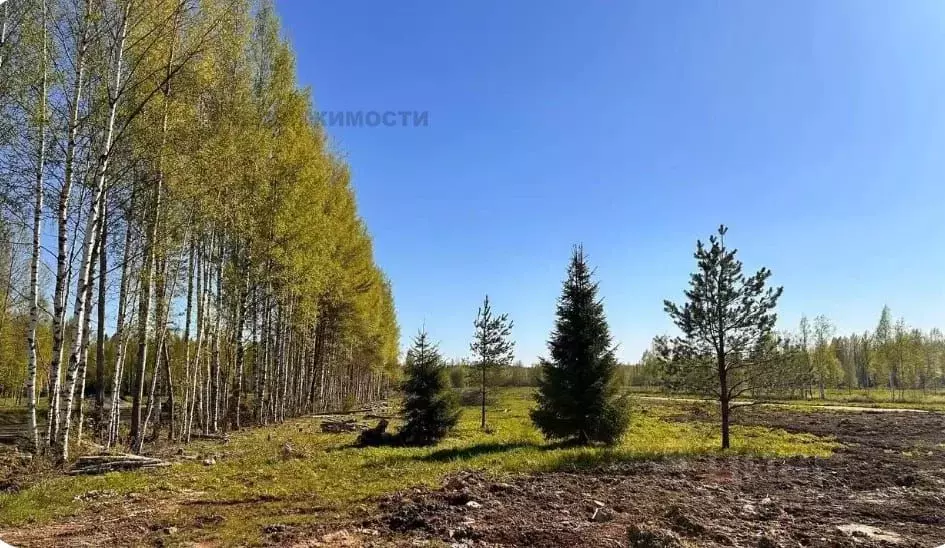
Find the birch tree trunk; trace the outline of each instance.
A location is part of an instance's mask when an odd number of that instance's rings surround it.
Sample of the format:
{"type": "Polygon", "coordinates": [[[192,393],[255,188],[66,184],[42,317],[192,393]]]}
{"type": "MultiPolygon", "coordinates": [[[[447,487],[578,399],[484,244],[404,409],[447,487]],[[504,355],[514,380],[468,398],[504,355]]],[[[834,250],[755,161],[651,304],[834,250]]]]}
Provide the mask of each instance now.
{"type": "MultiPolygon", "coordinates": [[[[222,260],[218,258],[216,262],[217,266],[215,277],[216,287],[214,310],[214,329],[210,377],[210,392],[211,403],[210,418],[210,432],[217,432],[220,406],[220,352],[222,309],[222,260]]],[[[222,241],[219,254],[222,258],[222,241]]]]}
{"type": "Polygon", "coordinates": [[[82,354],[89,334],[87,310],[92,287],[91,274],[100,226],[98,221],[101,196],[93,201],[92,212],[89,217],[83,244],[83,256],[81,262],[74,311],[76,326],[64,382],[61,387],[58,434],[52,446],[54,456],[61,461],[67,460],[70,429],[77,382],[82,364],[82,354]]]}
{"type": "Polygon", "coordinates": [[[136,451],[140,452],[143,448],[143,442],[156,401],[155,390],[159,382],[161,366],[163,365],[167,376],[168,386],[172,386],[170,377],[169,354],[167,347],[167,335],[169,320],[168,294],[173,295],[179,273],[176,268],[170,279],[172,280],[169,290],[166,282],[167,260],[162,260],[158,278],[155,314],[158,332],[155,361],[155,368],[149,393],[147,412],[141,428],[142,435],[138,437],[141,441],[136,451]]]}
{"type": "MultiPolygon", "coordinates": [[[[124,330],[125,324],[126,307],[128,300],[128,282],[130,265],[132,261],[132,226],[129,221],[126,226],[122,265],[120,279],[119,297],[116,321],[116,331],[113,338],[117,345],[112,387],[112,399],[107,437],[105,446],[109,447],[117,441],[118,429],[120,419],[121,383],[126,351],[126,339],[124,330]]],[[[131,201],[131,209],[134,208],[135,199],[133,194],[131,201]]]]}
{"type": "MultiPolygon", "coordinates": [[[[6,41],[7,41],[7,33],[9,13],[8,9],[9,5],[4,2],[2,6],[3,7],[2,16],[2,20],[0,20],[0,68],[2,68],[4,61],[6,41]]],[[[45,54],[45,24],[46,6],[44,0],[43,5],[44,40],[43,48],[45,54]]]]}
{"type": "Polygon", "coordinates": [[[140,425],[139,435],[133,438],[136,443],[132,449],[136,453],[140,453],[143,449],[148,427],[155,403],[155,389],[159,382],[163,357],[162,353],[166,332],[166,321],[163,314],[164,292],[166,288],[164,281],[165,277],[163,260],[162,265],[157,268],[158,272],[157,276],[155,301],[155,319],[156,339],[154,368],[151,379],[151,384],[149,389],[146,410],[144,417],[140,425]]]}
{"type": "MultiPolygon", "coordinates": [[[[184,355],[184,364],[185,370],[184,374],[183,395],[183,399],[181,407],[181,429],[178,439],[184,440],[186,436],[185,430],[187,426],[190,397],[189,381],[191,377],[190,354],[190,328],[192,317],[193,300],[194,278],[194,247],[192,242],[188,236],[187,288],[183,339],[184,355]]],[[[171,428],[172,433],[174,429],[172,423],[171,428]]]]}
{"type": "Polygon", "coordinates": [[[86,1],[86,8],[79,37],[74,65],[75,69],[75,77],[71,99],[67,141],[64,160],[64,177],[57,209],[58,230],[57,239],[57,265],[54,295],[53,338],[52,357],[50,365],[50,376],[47,437],[49,445],[54,445],[58,435],[58,428],[61,418],[59,412],[61,365],[65,328],[66,291],[70,276],[68,272],[69,254],[67,249],[68,233],[68,215],[71,190],[74,180],[78,130],[80,126],[80,108],[85,72],[85,59],[89,44],[91,9],[91,1],[86,1]]]}
{"type": "Polygon", "coordinates": [[[192,372],[190,407],[187,420],[185,441],[189,443],[193,429],[193,420],[195,413],[202,408],[197,405],[198,389],[200,380],[201,356],[205,336],[206,296],[207,276],[203,251],[198,248],[196,256],[196,283],[197,293],[196,334],[195,351],[192,372]]]}
{"type": "MultiPolygon", "coordinates": [[[[105,182],[113,143],[114,131],[121,86],[122,66],[131,2],[127,2],[122,12],[119,37],[114,59],[114,90],[109,93],[109,113],[102,151],[96,176],[96,186],[94,191],[92,211],[88,220],[82,260],[80,264],[78,286],[76,296],[75,315],[78,327],[83,324],[87,310],[86,294],[90,281],[91,260],[93,251],[97,243],[98,232],[101,228],[99,219],[104,203],[105,182]]],[[[70,424],[69,418],[72,410],[77,369],[79,364],[79,356],[84,340],[81,331],[77,331],[70,355],[66,382],[67,386],[63,388],[66,397],[65,406],[64,423],[57,441],[58,456],[63,460],[68,459],[68,443],[70,424]]]]}
{"type": "Polygon", "coordinates": [[[236,349],[235,380],[233,385],[234,401],[234,425],[237,430],[241,427],[241,399],[244,370],[244,356],[243,329],[246,313],[246,308],[249,289],[248,287],[249,281],[248,276],[244,283],[240,285],[238,299],[236,324],[234,328],[234,341],[236,349]]]}
{"type": "Polygon", "coordinates": [[[171,362],[169,350],[169,345],[165,342],[163,345],[163,356],[164,360],[166,385],[168,396],[167,404],[169,413],[168,440],[173,440],[173,436],[175,425],[175,406],[174,383],[171,368],[171,362]]]}
{"type": "MultiPolygon", "coordinates": [[[[27,394],[28,432],[32,451],[36,452],[39,447],[39,436],[37,422],[37,400],[36,389],[37,367],[37,346],[36,335],[39,315],[38,296],[38,268],[40,260],[40,245],[43,207],[47,117],[46,113],[48,72],[47,21],[47,7],[46,0],[42,0],[42,39],[41,80],[39,100],[39,135],[38,139],[33,220],[29,281],[29,324],[27,336],[28,352],[27,377],[27,394]]],[[[4,17],[4,29],[0,34],[5,35],[6,17],[4,17]]],[[[5,4],[4,8],[5,14],[7,9],[5,4]]]]}
{"type": "Polygon", "coordinates": [[[105,198],[107,204],[103,207],[101,237],[101,243],[99,247],[99,266],[98,287],[96,349],[96,369],[95,373],[96,391],[94,419],[97,425],[97,433],[101,434],[104,424],[105,370],[105,332],[107,285],[107,251],[108,223],[107,192],[105,198]]]}
{"type": "MultiPolygon", "coordinates": [[[[77,443],[81,444],[84,420],[84,398],[88,366],[88,352],[90,337],[90,327],[91,313],[87,313],[82,326],[82,345],[79,357],[79,377],[80,377],[78,394],[77,431],[77,443]]],[[[103,245],[104,241],[99,237],[99,241],[93,251],[90,268],[90,276],[94,269],[100,253],[100,249],[103,245]]],[[[90,278],[90,282],[87,286],[86,293],[86,301],[90,303],[93,291],[93,285],[90,278]]],[[[100,225],[99,231],[104,230],[104,214],[99,221],[100,225]]]]}
{"type": "Polygon", "coordinates": [[[156,219],[160,196],[160,188],[155,188],[155,207],[145,243],[144,260],[141,277],[141,290],[139,296],[137,338],[136,372],[134,376],[134,381],[130,438],[132,449],[140,444],[143,433],[141,432],[142,414],[141,406],[144,395],[144,386],[147,369],[148,323],[150,315],[151,291],[155,261],[156,219]]]}
{"type": "Polygon", "coordinates": [[[271,284],[267,284],[265,300],[263,307],[263,327],[262,331],[263,345],[263,349],[261,385],[259,399],[257,404],[259,409],[259,423],[263,425],[267,424],[268,420],[268,389],[270,373],[271,349],[271,284]]]}

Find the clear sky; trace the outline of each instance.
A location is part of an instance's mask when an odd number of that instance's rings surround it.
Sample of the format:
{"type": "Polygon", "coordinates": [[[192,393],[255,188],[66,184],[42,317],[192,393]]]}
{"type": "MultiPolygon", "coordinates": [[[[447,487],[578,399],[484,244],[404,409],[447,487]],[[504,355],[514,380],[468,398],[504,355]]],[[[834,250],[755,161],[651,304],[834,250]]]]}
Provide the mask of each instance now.
{"type": "Polygon", "coordinates": [[[377,258],[392,280],[404,342],[424,323],[448,357],[466,356],[475,312],[485,293],[515,320],[516,356],[529,364],[543,353],[571,246],[582,241],[596,270],[620,358],[636,360],[654,335],[672,330],[661,304],[664,298],[680,299],[693,266],[694,244],[724,222],[748,270],[767,265],[785,290],[779,309],[782,327],[795,327],[802,313],[829,316],[841,331],[873,329],[884,302],[915,327],[945,326],[945,6],[935,0],[668,1],[317,1],[277,0],[277,7],[296,52],[301,83],[312,86],[318,111],[427,110],[428,127],[330,127],[330,133],[351,164],[361,210],[373,235],[377,258]]]}

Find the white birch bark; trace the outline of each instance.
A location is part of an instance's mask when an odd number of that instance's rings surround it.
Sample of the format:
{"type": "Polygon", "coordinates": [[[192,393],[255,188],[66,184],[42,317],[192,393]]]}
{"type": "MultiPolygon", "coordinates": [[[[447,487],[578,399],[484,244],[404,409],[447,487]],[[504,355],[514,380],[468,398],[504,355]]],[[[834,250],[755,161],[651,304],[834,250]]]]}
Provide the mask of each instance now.
{"type": "MultiPolygon", "coordinates": [[[[106,438],[106,446],[109,447],[117,441],[118,425],[120,418],[120,388],[127,345],[125,333],[125,318],[128,299],[128,284],[130,265],[132,261],[132,224],[128,222],[126,228],[120,281],[118,306],[114,339],[117,343],[116,357],[112,385],[112,397],[109,418],[108,432],[106,438]]],[[[132,197],[132,209],[134,202],[134,197],[132,197]]]]}
{"type": "Polygon", "coordinates": [[[58,428],[60,421],[59,404],[61,380],[61,365],[63,354],[65,330],[65,311],[67,295],[67,288],[70,278],[68,266],[70,253],[67,249],[68,216],[71,191],[74,181],[78,130],[80,126],[80,105],[84,83],[86,54],[89,46],[91,9],[91,1],[87,0],[85,14],[81,22],[83,26],[78,39],[75,63],[75,77],[71,99],[67,141],[64,160],[64,179],[60,193],[57,211],[58,228],[57,241],[57,264],[54,297],[53,338],[52,359],[50,365],[49,410],[47,436],[49,444],[53,445],[58,435],[58,428]]]}
{"type": "MultiPolygon", "coordinates": [[[[93,198],[92,212],[89,216],[83,249],[83,257],[80,263],[79,276],[74,315],[78,326],[82,326],[88,311],[87,292],[90,282],[91,259],[100,228],[99,218],[103,207],[105,184],[113,141],[116,117],[120,94],[123,59],[131,2],[127,2],[122,12],[119,37],[114,59],[114,89],[109,95],[109,114],[102,151],[96,176],[96,185],[93,198]]],[[[68,445],[77,369],[79,365],[79,356],[85,335],[80,329],[76,334],[70,354],[66,383],[62,391],[65,397],[64,412],[61,416],[63,423],[57,443],[58,456],[64,460],[68,458],[68,445]]]]}
{"type": "Polygon", "coordinates": [[[210,412],[210,423],[212,432],[218,431],[221,391],[220,372],[220,352],[222,309],[222,265],[223,251],[221,242],[219,253],[216,258],[215,292],[213,342],[210,378],[211,376],[211,388],[212,408],[210,412]]]}
{"type": "Polygon", "coordinates": [[[42,0],[42,38],[41,81],[39,101],[39,134],[37,154],[33,224],[29,280],[29,324],[27,336],[28,350],[27,377],[27,402],[28,426],[31,448],[35,453],[39,447],[39,438],[37,422],[37,399],[36,390],[37,368],[37,347],[36,334],[39,314],[38,299],[38,267],[40,260],[40,245],[43,207],[47,117],[46,111],[48,74],[47,67],[48,63],[47,28],[47,7],[46,0],[42,0]]]}
{"type": "MultiPolygon", "coordinates": [[[[79,357],[79,383],[78,398],[77,443],[81,444],[83,431],[84,415],[84,398],[88,365],[88,353],[90,337],[90,331],[91,313],[86,313],[82,328],[82,334],[83,342],[79,357]]],[[[100,238],[92,255],[91,268],[93,271],[104,241],[100,238]]],[[[93,287],[90,275],[90,282],[87,286],[86,291],[86,297],[87,304],[91,302],[93,287]]],[[[104,215],[99,219],[99,226],[98,230],[100,234],[103,229],[104,215]]]]}
{"type": "Polygon", "coordinates": [[[184,377],[181,425],[179,439],[182,440],[186,438],[186,431],[190,405],[190,383],[191,375],[190,352],[190,330],[193,308],[194,270],[195,265],[194,248],[192,241],[188,238],[188,242],[187,283],[187,291],[185,313],[185,321],[183,338],[184,354],[184,364],[185,368],[184,377]]]}
{"type": "MultiPolygon", "coordinates": [[[[169,357],[166,346],[169,313],[168,296],[174,294],[177,280],[179,276],[178,265],[171,277],[172,281],[169,290],[166,286],[161,287],[157,296],[156,317],[159,326],[158,337],[156,345],[155,370],[152,378],[152,382],[149,392],[148,407],[142,425],[139,445],[135,451],[141,452],[147,430],[155,405],[155,392],[159,379],[162,361],[166,367],[169,361],[169,357]]],[[[162,277],[166,272],[166,264],[163,268],[162,277]]]]}
{"type": "MultiPolygon", "coordinates": [[[[0,21],[0,68],[2,68],[5,57],[5,49],[7,38],[7,34],[9,13],[8,9],[9,5],[2,1],[0,1],[0,5],[3,5],[2,18],[0,21]]],[[[44,35],[45,33],[45,1],[43,4],[43,12],[44,16],[43,20],[44,24],[44,35]]],[[[45,35],[44,37],[44,50],[45,48],[45,35]]]]}

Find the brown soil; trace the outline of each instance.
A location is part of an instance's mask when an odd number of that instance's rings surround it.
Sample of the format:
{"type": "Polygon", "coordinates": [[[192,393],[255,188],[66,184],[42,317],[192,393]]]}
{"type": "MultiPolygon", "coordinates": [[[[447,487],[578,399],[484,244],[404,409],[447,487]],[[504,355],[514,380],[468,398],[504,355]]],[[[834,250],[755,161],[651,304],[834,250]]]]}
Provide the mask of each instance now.
{"type": "Polygon", "coordinates": [[[771,460],[743,457],[711,457],[627,463],[593,471],[542,473],[497,483],[474,473],[454,476],[438,491],[415,490],[381,500],[381,513],[352,530],[365,545],[412,545],[418,540],[438,540],[455,547],[490,546],[635,546],[642,547],[697,546],[842,546],[936,546],[945,542],[945,446],[945,414],[918,414],[801,412],[756,409],[741,422],[833,437],[844,444],[831,459],[799,458],[771,460]]]}

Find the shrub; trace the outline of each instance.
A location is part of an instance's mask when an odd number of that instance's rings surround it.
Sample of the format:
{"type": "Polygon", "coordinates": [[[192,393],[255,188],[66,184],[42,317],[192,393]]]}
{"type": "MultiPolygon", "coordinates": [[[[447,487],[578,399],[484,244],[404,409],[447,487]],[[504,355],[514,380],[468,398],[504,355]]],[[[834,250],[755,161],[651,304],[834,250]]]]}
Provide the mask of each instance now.
{"type": "MultiPolygon", "coordinates": [[[[481,405],[482,399],[481,389],[477,388],[470,388],[458,392],[461,405],[466,406],[477,406],[481,405]]],[[[486,392],[486,405],[489,406],[495,405],[498,401],[497,395],[492,392],[486,392]]]]}

